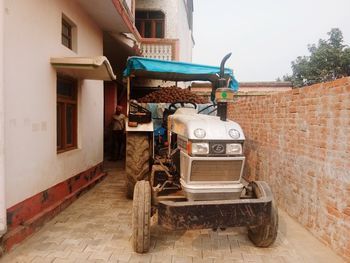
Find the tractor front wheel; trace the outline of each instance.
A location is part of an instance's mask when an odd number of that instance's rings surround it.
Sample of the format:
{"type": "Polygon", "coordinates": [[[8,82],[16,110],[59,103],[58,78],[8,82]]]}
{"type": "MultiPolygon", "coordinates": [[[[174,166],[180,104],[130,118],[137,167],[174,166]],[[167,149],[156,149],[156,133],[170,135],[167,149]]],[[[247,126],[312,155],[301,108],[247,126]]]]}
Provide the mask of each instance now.
{"type": "MultiPolygon", "coordinates": [[[[270,221],[268,224],[256,226],[248,227],[248,236],[251,241],[258,247],[268,247],[275,242],[277,236],[278,226],[278,211],[277,207],[273,198],[272,199],[270,217],[270,221]]],[[[260,198],[266,196],[266,194],[272,195],[271,191],[269,187],[266,182],[256,181],[251,183],[254,192],[256,196],[256,198],[260,198]]]]}
{"type": "Polygon", "coordinates": [[[150,228],[151,206],[151,190],[150,185],[148,181],[143,180],[139,181],[135,184],[133,200],[132,223],[132,234],[134,251],[138,253],[144,253],[149,251],[150,245],[150,228]]]}

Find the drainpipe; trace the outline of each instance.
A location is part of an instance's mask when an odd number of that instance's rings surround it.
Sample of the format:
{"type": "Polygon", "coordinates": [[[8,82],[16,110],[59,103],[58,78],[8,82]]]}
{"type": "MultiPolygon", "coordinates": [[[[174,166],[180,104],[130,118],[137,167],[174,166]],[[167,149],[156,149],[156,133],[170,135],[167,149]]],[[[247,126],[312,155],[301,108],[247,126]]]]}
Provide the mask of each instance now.
{"type": "Polygon", "coordinates": [[[5,123],[4,118],[5,120],[4,89],[4,8],[5,8],[4,4],[4,0],[0,0],[0,237],[5,233],[7,228],[6,215],[5,190],[5,153],[4,149],[5,145],[5,126],[4,128],[5,123]]]}

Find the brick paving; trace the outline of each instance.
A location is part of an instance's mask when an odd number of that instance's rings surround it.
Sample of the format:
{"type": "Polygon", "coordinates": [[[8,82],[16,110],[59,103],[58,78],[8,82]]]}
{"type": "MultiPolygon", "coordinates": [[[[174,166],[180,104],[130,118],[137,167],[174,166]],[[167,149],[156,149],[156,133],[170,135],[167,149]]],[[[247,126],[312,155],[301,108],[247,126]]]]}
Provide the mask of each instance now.
{"type": "Polygon", "coordinates": [[[223,262],[252,263],[327,262],[335,263],[344,261],[332,251],[317,240],[284,212],[280,210],[280,227],[276,243],[270,248],[256,248],[248,239],[244,228],[229,229],[225,231],[199,230],[170,232],[159,227],[153,221],[151,248],[150,253],[141,255],[133,252],[131,241],[131,213],[132,201],[126,200],[124,192],[123,170],[119,162],[115,167],[109,169],[109,176],[94,188],[80,198],[36,233],[22,243],[9,253],[0,259],[0,263],[50,262],[54,263],[75,262],[141,262],[158,263],[169,262],[176,263],[189,262],[193,263],[206,262],[210,263],[223,262]]]}

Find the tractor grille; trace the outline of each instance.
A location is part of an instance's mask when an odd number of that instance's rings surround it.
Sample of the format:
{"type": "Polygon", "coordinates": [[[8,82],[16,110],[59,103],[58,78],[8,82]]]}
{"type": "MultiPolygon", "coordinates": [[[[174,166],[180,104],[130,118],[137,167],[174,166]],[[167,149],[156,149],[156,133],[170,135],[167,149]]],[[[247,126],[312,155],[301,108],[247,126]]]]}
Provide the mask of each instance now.
{"type": "Polygon", "coordinates": [[[191,176],[190,181],[237,181],[240,179],[240,175],[243,162],[242,160],[231,160],[227,161],[219,160],[214,160],[210,161],[206,160],[200,161],[195,159],[192,163],[191,176]]]}

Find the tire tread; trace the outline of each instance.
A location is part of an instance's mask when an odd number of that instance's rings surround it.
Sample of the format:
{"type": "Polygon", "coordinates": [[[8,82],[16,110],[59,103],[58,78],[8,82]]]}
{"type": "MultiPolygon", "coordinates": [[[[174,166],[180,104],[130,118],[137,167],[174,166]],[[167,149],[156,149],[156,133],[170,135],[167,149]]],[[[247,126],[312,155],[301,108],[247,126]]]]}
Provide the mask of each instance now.
{"type": "Polygon", "coordinates": [[[126,197],[131,200],[133,196],[134,187],[137,181],[140,180],[139,177],[147,173],[149,170],[150,148],[149,150],[150,145],[148,135],[144,133],[128,133],[127,137],[126,150],[126,159],[125,163],[126,179],[126,197]]]}
{"type": "Polygon", "coordinates": [[[133,241],[133,245],[135,252],[140,253],[144,253],[149,251],[150,245],[150,226],[151,204],[151,191],[150,187],[149,182],[143,180],[137,182],[135,186],[134,192],[133,209],[132,221],[133,241]]]}

